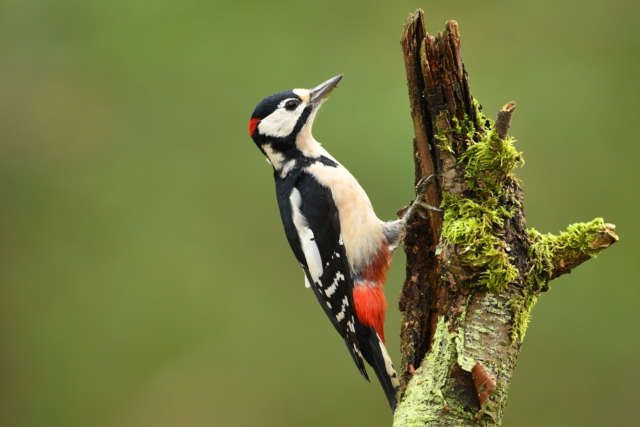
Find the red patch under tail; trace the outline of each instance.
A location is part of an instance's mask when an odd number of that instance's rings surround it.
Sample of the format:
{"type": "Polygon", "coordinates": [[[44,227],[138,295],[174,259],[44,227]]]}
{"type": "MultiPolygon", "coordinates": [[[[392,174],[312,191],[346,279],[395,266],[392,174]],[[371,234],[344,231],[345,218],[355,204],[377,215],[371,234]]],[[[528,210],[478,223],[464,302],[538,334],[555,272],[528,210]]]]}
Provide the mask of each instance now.
{"type": "Polygon", "coordinates": [[[383,291],[387,272],[390,266],[391,256],[387,243],[384,242],[366,269],[361,275],[361,279],[354,283],[354,288],[353,295],[356,314],[360,322],[367,326],[373,326],[384,344],[385,341],[384,326],[384,322],[386,311],[386,300],[383,291]]]}
{"type": "Polygon", "coordinates": [[[366,268],[361,274],[363,281],[375,283],[377,286],[384,287],[386,279],[386,275],[390,267],[391,255],[387,242],[381,244],[376,254],[366,268]]]}
{"type": "Polygon", "coordinates": [[[353,291],[354,303],[357,317],[361,324],[368,326],[373,326],[384,344],[385,341],[384,328],[384,322],[386,310],[386,300],[383,291],[380,287],[376,287],[356,284],[353,291]]]}

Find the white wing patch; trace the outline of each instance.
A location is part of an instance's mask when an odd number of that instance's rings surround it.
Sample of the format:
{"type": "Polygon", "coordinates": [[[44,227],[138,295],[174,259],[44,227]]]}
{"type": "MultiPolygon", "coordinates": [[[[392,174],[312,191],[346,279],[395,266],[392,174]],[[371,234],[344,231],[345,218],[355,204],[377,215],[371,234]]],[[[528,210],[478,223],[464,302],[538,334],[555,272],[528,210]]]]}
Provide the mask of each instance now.
{"type": "Polygon", "coordinates": [[[304,274],[305,286],[305,288],[310,288],[311,286],[309,282],[306,274],[304,274]]]}
{"type": "Polygon", "coordinates": [[[387,373],[391,380],[393,387],[397,390],[400,384],[395,370],[393,366],[393,363],[382,341],[379,336],[377,336],[379,345],[384,361],[385,365],[385,369],[387,373]]]}
{"type": "Polygon", "coordinates": [[[342,281],[346,278],[345,277],[342,273],[338,271],[335,276],[333,280],[331,285],[325,289],[325,293],[327,297],[331,297],[336,291],[341,281],[342,281]]]}
{"type": "Polygon", "coordinates": [[[347,326],[352,333],[355,333],[355,330],[354,319],[352,315],[351,318],[347,323],[347,326]]]}
{"type": "Polygon", "coordinates": [[[347,296],[345,296],[342,301],[341,310],[336,316],[337,321],[340,322],[345,318],[346,310],[349,305],[349,302],[347,296]]]}
{"type": "Polygon", "coordinates": [[[363,354],[361,352],[355,343],[354,344],[353,342],[352,347],[357,355],[361,358],[364,358],[363,354]]]}
{"type": "Polygon", "coordinates": [[[300,209],[301,203],[301,196],[299,190],[294,188],[291,193],[289,198],[291,205],[293,222],[296,229],[311,278],[314,283],[318,282],[323,273],[323,267],[319,249],[316,243],[313,232],[308,226],[307,220],[304,217],[300,209]]]}

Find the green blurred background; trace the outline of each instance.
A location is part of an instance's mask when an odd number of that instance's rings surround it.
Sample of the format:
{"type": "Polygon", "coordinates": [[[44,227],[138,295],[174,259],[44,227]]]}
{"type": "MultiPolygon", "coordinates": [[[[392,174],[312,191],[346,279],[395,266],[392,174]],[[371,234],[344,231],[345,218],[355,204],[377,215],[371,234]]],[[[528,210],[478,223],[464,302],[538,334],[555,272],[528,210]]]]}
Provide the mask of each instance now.
{"type": "MultiPolygon", "coordinates": [[[[399,39],[403,19],[418,6],[425,9],[429,32],[441,31],[447,18],[460,21],[464,55],[473,93],[491,116],[507,100],[519,102],[512,130],[528,164],[518,172],[525,184],[527,223],[543,231],[559,231],[571,222],[601,217],[617,224],[622,242],[556,282],[535,308],[506,409],[505,426],[569,425],[576,426],[635,425],[639,398],[638,263],[637,121],[640,62],[639,6],[633,1],[540,1],[322,2],[156,1],[44,1],[2,0],[0,4],[0,410],[1,426],[389,426],[392,419],[379,386],[365,383],[308,289],[281,230],[270,168],[246,134],[249,116],[259,99],[281,89],[312,86],[341,71],[346,76],[317,120],[314,135],[361,180],[381,218],[392,218],[396,210],[412,198],[411,125],[399,39]]],[[[395,360],[399,361],[397,299],[404,275],[404,255],[398,250],[388,282],[387,343],[395,360]]]]}

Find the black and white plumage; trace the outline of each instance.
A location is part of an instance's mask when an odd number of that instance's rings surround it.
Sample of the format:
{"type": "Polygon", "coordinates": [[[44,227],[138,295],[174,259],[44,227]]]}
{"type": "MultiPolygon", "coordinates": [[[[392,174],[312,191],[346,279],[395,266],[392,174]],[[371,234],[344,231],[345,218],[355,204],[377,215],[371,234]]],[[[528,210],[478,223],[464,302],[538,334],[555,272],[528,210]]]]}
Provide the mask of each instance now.
{"type": "Polygon", "coordinates": [[[340,227],[338,213],[328,189],[323,187],[308,174],[300,170],[296,170],[283,179],[276,179],[276,188],[278,203],[287,238],[298,261],[304,270],[305,278],[331,322],[343,338],[356,364],[365,377],[367,376],[358,344],[355,327],[356,321],[352,293],[353,283],[344,246],[340,236],[340,227]]]}
{"type": "Polygon", "coordinates": [[[330,321],[343,339],[356,365],[364,377],[368,379],[363,359],[373,367],[392,409],[396,407],[396,395],[399,384],[392,362],[384,345],[384,332],[383,327],[386,304],[382,290],[392,251],[402,239],[406,221],[413,211],[413,205],[403,219],[386,222],[378,219],[365,192],[354,177],[313,138],[311,132],[312,124],[320,106],[341,79],[339,75],[311,89],[295,89],[281,92],[266,98],[256,107],[249,124],[249,134],[273,167],[278,205],[288,242],[304,272],[306,286],[311,288],[330,321]]]}

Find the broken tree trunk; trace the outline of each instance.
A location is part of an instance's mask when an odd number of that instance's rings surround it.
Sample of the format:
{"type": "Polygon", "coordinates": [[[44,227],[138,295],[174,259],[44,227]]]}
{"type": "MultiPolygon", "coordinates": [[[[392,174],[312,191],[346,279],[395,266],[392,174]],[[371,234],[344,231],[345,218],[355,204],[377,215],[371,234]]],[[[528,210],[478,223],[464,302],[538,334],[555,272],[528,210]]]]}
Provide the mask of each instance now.
{"type": "Polygon", "coordinates": [[[433,37],[425,32],[423,11],[419,10],[410,16],[403,31],[402,42],[415,136],[413,143],[416,181],[433,173],[439,177],[425,195],[426,203],[442,207],[444,213],[430,212],[427,219],[416,217],[409,226],[405,242],[407,276],[399,302],[403,318],[401,330],[401,371],[403,395],[394,416],[394,426],[453,425],[500,425],[510,382],[525,333],[530,312],[539,294],[548,290],[550,280],[569,271],[617,241],[615,227],[599,219],[569,226],[567,231],[556,236],[527,229],[523,209],[523,193],[512,171],[524,161],[507,134],[515,103],[503,105],[495,122],[484,117],[480,104],[471,96],[467,75],[460,54],[460,38],[456,21],[448,21],[445,31],[433,37]]]}

